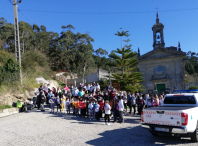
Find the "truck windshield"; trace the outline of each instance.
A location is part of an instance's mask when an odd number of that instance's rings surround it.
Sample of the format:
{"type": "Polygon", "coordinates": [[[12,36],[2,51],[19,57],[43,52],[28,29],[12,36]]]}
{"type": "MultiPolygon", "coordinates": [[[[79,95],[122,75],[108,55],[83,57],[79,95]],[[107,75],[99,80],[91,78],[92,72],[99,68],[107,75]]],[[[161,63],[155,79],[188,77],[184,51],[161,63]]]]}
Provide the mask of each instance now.
{"type": "Polygon", "coordinates": [[[196,102],[194,96],[167,96],[166,98],[165,96],[164,103],[165,104],[196,104],[196,102]]]}

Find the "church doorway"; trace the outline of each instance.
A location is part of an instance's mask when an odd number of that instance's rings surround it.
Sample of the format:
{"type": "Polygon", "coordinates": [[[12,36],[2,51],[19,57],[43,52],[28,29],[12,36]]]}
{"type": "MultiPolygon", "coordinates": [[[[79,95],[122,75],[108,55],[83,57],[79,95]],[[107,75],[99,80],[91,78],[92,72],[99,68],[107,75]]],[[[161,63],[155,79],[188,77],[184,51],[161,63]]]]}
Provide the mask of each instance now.
{"type": "Polygon", "coordinates": [[[165,84],[156,84],[158,94],[159,93],[161,93],[165,88],[165,84]]]}

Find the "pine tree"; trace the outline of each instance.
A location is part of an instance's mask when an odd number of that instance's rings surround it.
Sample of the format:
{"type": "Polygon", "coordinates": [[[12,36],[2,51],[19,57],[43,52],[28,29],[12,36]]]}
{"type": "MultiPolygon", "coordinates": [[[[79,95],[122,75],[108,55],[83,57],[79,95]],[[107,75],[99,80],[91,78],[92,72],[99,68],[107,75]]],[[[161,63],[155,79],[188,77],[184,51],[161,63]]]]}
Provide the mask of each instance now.
{"type": "Polygon", "coordinates": [[[117,69],[119,73],[113,73],[112,75],[112,79],[116,82],[120,84],[120,86],[121,90],[131,92],[135,92],[142,91],[142,86],[140,83],[144,81],[143,76],[142,78],[142,73],[138,72],[138,64],[137,53],[133,52],[129,46],[125,47],[121,48],[123,49],[116,48],[118,49],[114,51],[109,55],[110,58],[114,60],[114,62],[109,65],[117,69]]]}

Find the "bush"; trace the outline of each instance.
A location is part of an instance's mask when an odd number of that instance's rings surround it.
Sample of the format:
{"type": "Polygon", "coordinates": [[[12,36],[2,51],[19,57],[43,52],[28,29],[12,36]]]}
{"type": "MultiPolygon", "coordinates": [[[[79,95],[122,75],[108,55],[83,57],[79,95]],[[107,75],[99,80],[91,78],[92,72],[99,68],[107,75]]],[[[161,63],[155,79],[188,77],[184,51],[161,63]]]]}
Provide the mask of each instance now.
{"type": "Polygon", "coordinates": [[[48,61],[47,57],[43,54],[39,52],[31,51],[29,51],[25,53],[22,57],[22,69],[25,70],[34,70],[34,72],[36,68],[43,68],[48,67],[48,61]]]}
{"type": "Polygon", "coordinates": [[[194,90],[198,89],[198,86],[193,85],[189,87],[189,90],[194,90]]]}
{"type": "Polygon", "coordinates": [[[6,64],[0,67],[0,85],[3,84],[8,84],[12,83],[11,84],[16,81],[18,81],[19,77],[19,72],[20,68],[18,63],[14,60],[10,58],[11,59],[8,59],[6,63],[4,63],[6,64]]]}
{"type": "Polygon", "coordinates": [[[51,79],[51,77],[53,74],[49,66],[48,59],[45,55],[39,52],[31,51],[29,51],[24,54],[23,54],[22,58],[22,62],[23,78],[23,85],[27,88],[33,89],[34,88],[38,86],[36,82],[35,78],[41,76],[47,80],[51,79]]]}
{"type": "Polygon", "coordinates": [[[0,66],[2,66],[6,63],[9,58],[11,58],[11,54],[10,54],[7,52],[3,50],[0,50],[0,66]]]}

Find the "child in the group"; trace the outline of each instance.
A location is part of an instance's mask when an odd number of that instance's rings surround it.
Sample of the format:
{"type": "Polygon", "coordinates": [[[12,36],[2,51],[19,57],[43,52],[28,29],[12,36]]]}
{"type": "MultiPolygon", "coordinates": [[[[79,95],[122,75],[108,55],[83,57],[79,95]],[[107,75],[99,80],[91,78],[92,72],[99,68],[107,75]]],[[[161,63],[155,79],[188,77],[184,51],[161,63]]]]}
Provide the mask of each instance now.
{"type": "Polygon", "coordinates": [[[75,103],[75,110],[76,118],[79,117],[79,99],[77,99],[77,101],[75,103]]]}
{"type": "Polygon", "coordinates": [[[54,112],[54,110],[55,100],[52,95],[51,98],[49,101],[49,102],[51,106],[51,112],[55,113],[54,112]]]}
{"type": "Polygon", "coordinates": [[[76,99],[74,98],[72,98],[71,102],[70,102],[72,106],[73,111],[73,115],[75,115],[75,105],[76,99]]]}
{"type": "Polygon", "coordinates": [[[90,119],[91,121],[91,117],[93,120],[93,103],[91,101],[88,107],[89,111],[90,119]]]}
{"type": "Polygon", "coordinates": [[[61,98],[60,100],[59,95],[57,95],[57,97],[55,101],[57,108],[57,112],[58,114],[58,110],[59,108],[61,113],[61,98]]]}
{"type": "Polygon", "coordinates": [[[66,104],[67,110],[67,114],[70,114],[70,103],[69,98],[66,98],[66,104]]]}
{"type": "Polygon", "coordinates": [[[61,102],[62,111],[65,112],[65,101],[66,99],[64,95],[62,95],[61,102]]]}
{"type": "Polygon", "coordinates": [[[105,107],[104,105],[105,115],[105,124],[110,125],[110,120],[111,106],[109,105],[109,101],[107,101],[109,100],[105,101],[105,107]],[[108,123],[106,122],[107,120],[108,118],[108,123]]]}
{"type": "Polygon", "coordinates": [[[85,117],[86,113],[86,103],[84,98],[81,103],[82,104],[78,103],[80,104],[81,112],[81,117],[85,117]]]}
{"type": "Polygon", "coordinates": [[[98,101],[96,101],[95,108],[95,116],[96,120],[97,120],[101,119],[99,117],[99,112],[100,104],[99,106],[98,101]]]}

